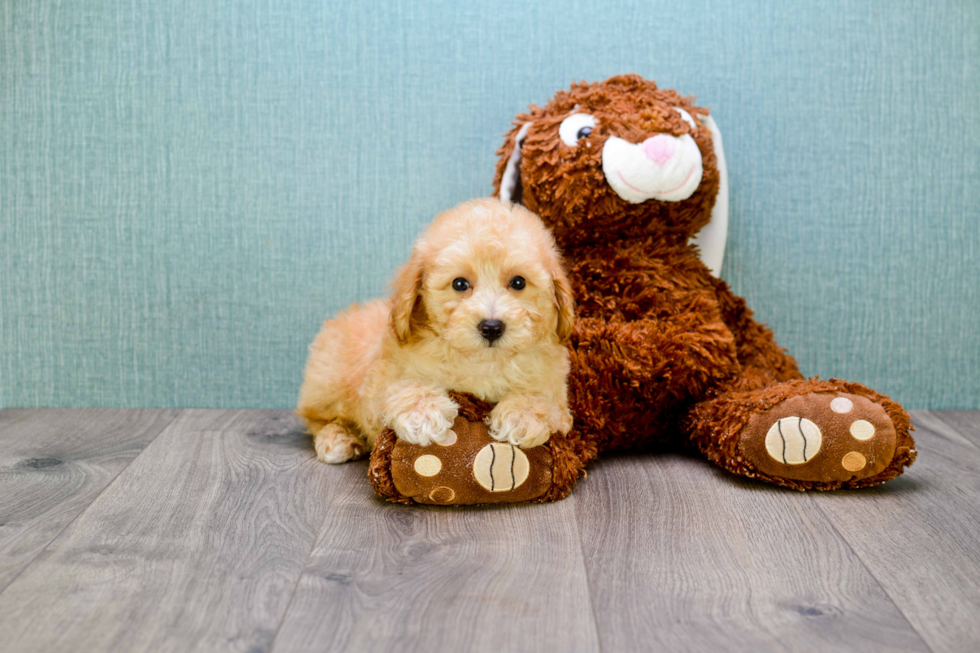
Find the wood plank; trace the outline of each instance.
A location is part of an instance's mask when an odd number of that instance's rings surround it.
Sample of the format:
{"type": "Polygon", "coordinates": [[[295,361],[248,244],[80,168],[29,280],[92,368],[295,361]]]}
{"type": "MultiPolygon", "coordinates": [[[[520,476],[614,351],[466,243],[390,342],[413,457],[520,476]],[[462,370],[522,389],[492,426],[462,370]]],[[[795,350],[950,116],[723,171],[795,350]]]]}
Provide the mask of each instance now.
{"type": "Polygon", "coordinates": [[[601,459],[589,474],[589,482],[577,488],[578,520],[602,650],[645,650],[806,651],[872,650],[881,651],[927,651],[925,644],[807,495],[736,477],[697,458],[665,454],[601,459]]]}
{"type": "Polygon", "coordinates": [[[967,433],[967,424],[961,417],[925,411],[912,412],[919,457],[903,476],[877,488],[815,496],[815,503],[825,513],[928,644],[936,651],[980,651],[980,473],[980,449],[974,444],[977,432],[967,433]]]}
{"type": "MultiPolygon", "coordinates": [[[[950,430],[942,430],[943,436],[949,436],[953,433],[964,439],[975,448],[980,450],[980,410],[947,410],[943,411],[932,411],[921,416],[925,418],[935,418],[949,426],[950,430]]],[[[930,426],[939,429],[939,424],[934,421],[930,421],[930,426]]]]}
{"type": "Polygon", "coordinates": [[[363,651],[596,651],[598,647],[575,518],[575,497],[553,504],[471,508],[414,507],[386,504],[366,491],[363,465],[336,470],[346,481],[332,486],[331,509],[321,535],[272,650],[278,652],[340,650],[363,651]]]}
{"type": "Polygon", "coordinates": [[[177,411],[165,410],[69,409],[7,409],[0,412],[0,591],[16,578],[49,543],[58,536],[177,415],[177,411]]]}
{"type": "Polygon", "coordinates": [[[271,642],[323,520],[328,485],[334,479],[325,466],[315,461],[308,437],[302,433],[296,420],[286,411],[184,411],[57,540],[0,595],[0,638],[6,651],[265,651],[271,642]]]}

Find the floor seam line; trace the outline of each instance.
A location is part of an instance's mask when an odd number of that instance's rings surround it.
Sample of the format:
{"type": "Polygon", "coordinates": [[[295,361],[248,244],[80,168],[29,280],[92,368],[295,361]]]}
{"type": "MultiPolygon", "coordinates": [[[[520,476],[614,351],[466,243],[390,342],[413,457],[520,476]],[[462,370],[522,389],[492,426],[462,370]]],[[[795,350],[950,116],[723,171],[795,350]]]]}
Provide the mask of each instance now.
{"type": "Polygon", "coordinates": [[[816,500],[813,495],[808,496],[811,503],[827,521],[832,529],[851,552],[862,567],[875,582],[882,591],[888,600],[896,609],[912,630],[919,638],[929,651],[935,652],[935,650],[922,634],[909,619],[905,611],[896,602],[894,598],[867,564],[836,525],[831,516],[826,513],[816,500]]]}
{"type": "Polygon", "coordinates": [[[155,440],[168,430],[171,426],[184,411],[179,408],[170,420],[161,428],[159,432],[150,439],[139,453],[112,478],[84,509],[77,514],[60,530],[55,534],[51,538],[25,566],[5,585],[0,590],[0,595],[4,592],[19,579],[22,574],[32,566],[50,547],[60,537],[83,515],[88,512],[91,507],[118,479],[146,450],[155,440]]]}
{"type": "Polygon", "coordinates": [[[584,549],[584,542],[579,516],[580,503],[576,495],[571,498],[575,501],[575,527],[579,542],[579,546],[581,565],[585,580],[586,587],[588,594],[590,612],[595,630],[596,637],[597,651],[602,651],[602,642],[599,631],[598,619],[596,614],[593,596],[593,590],[588,571],[584,549]]]}
{"type": "MultiPolygon", "coordinates": [[[[944,426],[959,435],[963,440],[963,444],[965,444],[974,450],[980,452],[980,446],[973,442],[972,438],[961,433],[956,427],[942,419],[941,414],[943,411],[924,410],[920,411],[913,411],[917,413],[924,413],[940,422],[944,426]]],[[[946,440],[951,439],[947,435],[922,425],[921,428],[946,440]]]]}
{"type": "Polygon", "coordinates": [[[292,590],[289,599],[278,624],[274,635],[270,643],[268,651],[270,653],[275,650],[275,644],[281,631],[281,629],[287,617],[298,590],[299,585],[307,570],[312,556],[320,542],[324,527],[328,518],[330,515],[329,511],[325,511],[322,521],[314,536],[312,544],[292,590]]]}

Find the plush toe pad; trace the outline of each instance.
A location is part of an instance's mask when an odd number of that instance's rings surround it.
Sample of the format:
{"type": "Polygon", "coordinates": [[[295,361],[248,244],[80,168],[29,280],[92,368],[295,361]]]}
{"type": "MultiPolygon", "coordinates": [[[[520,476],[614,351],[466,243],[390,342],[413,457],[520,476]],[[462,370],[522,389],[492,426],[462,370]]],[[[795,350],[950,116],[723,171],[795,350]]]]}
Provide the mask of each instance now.
{"type": "Polygon", "coordinates": [[[758,471],[773,476],[802,481],[827,482],[855,480],[870,477],[882,471],[891,461],[895,454],[896,434],[893,424],[883,408],[865,397],[846,393],[813,393],[787,399],[769,411],[753,416],[744,430],[740,445],[743,455],[758,471]]]}
{"type": "Polygon", "coordinates": [[[490,437],[484,424],[458,416],[453,425],[453,435],[443,444],[432,444],[424,447],[398,440],[393,447],[391,461],[391,476],[397,491],[418,503],[445,505],[467,505],[527,501],[542,496],[551,487],[552,461],[549,447],[541,446],[525,450],[506,443],[501,443],[490,437]]]}

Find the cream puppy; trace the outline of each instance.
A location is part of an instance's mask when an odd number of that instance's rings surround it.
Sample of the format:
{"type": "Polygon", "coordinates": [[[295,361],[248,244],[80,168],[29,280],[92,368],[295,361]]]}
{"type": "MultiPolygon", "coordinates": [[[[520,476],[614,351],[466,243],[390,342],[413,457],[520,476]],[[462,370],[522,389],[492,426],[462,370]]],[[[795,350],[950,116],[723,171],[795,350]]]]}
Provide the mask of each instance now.
{"type": "Polygon", "coordinates": [[[439,215],[416,243],[409,262],[398,274],[390,301],[377,300],[326,321],[311,347],[297,409],[313,436],[318,459],[336,464],[367,454],[385,426],[393,429],[399,438],[422,446],[448,440],[458,409],[446,390],[468,393],[496,405],[487,421],[492,437],[527,449],[545,443],[552,432],[567,433],[573,424],[567,401],[568,354],[565,347],[573,323],[573,298],[553,238],[537,216],[521,206],[488,198],[466,202],[439,215]]]}

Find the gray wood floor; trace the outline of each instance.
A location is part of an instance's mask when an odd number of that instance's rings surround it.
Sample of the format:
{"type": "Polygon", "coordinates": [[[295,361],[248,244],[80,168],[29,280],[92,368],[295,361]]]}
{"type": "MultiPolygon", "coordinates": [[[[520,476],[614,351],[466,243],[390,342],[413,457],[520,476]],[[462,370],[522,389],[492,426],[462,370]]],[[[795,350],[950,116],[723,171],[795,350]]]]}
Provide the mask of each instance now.
{"type": "Polygon", "coordinates": [[[737,478],[695,458],[675,455],[620,457],[599,461],[569,499],[553,504],[470,509],[414,508],[386,504],[371,493],[364,462],[334,468],[315,462],[310,444],[288,411],[0,410],[0,649],[6,652],[33,651],[516,651],[880,651],[980,651],[980,412],[915,412],[920,458],[907,474],[885,486],[854,492],[800,494],[737,478]]]}

